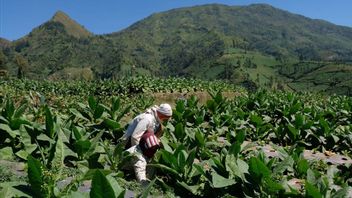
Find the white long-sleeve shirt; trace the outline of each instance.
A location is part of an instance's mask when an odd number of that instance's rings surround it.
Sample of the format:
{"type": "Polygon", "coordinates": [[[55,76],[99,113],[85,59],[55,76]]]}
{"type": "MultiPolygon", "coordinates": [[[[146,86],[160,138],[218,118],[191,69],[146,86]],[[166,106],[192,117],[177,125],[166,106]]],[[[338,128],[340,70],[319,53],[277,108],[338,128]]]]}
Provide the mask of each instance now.
{"type": "Polygon", "coordinates": [[[160,122],[157,116],[156,109],[156,107],[152,107],[154,108],[149,109],[144,113],[141,114],[136,117],[130,122],[126,132],[125,134],[125,138],[128,139],[131,137],[131,146],[133,146],[139,144],[139,142],[142,136],[147,129],[152,129],[155,133],[160,126],[160,122]]]}

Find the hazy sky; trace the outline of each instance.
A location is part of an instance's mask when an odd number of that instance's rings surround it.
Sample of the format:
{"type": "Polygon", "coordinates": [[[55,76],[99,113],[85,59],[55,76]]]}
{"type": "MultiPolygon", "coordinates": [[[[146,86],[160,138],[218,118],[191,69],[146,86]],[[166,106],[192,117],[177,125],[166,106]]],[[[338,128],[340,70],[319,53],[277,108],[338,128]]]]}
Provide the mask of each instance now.
{"type": "Polygon", "coordinates": [[[175,8],[215,3],[230,5],[248,5],[254,3],[266,3],[278,8],[294,13],[303,15],[315,19],[323,19],[336,24],[352,27],[352,0],[0,0],[0,37],[10,40],[14,40],[26,35],[34,28],[49,20],[53,16],[56,11],[60,10],[64,12],[87,29],[96,34],[101,34],[115,32],[125,28],[134,23],[156,12],[165,11],[175,8]]]}

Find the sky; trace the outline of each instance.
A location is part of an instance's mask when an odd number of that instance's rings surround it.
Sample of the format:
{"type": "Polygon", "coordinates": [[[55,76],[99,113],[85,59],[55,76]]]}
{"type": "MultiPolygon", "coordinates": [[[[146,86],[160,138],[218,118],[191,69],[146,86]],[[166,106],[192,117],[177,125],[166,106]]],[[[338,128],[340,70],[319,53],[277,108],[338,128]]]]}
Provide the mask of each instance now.
{"type": "Polygon", "coordinates": [[[340,25],[352,27],[352,0],[0,0],[0,37],[10,40],[16,40],[28,34],[34,28],[44,23],[52,18],[56,11],[60,10],[64,12],[77,22],[82,25],[89,31],[95,34],[105,34],[119,31],[144,18],[154,13],[165,11],[176,8],[215,3],[233,6],[242,5],[247,5],[255,3],[265,3],[281,9],[315,19],[322,19],[340,25]]]}

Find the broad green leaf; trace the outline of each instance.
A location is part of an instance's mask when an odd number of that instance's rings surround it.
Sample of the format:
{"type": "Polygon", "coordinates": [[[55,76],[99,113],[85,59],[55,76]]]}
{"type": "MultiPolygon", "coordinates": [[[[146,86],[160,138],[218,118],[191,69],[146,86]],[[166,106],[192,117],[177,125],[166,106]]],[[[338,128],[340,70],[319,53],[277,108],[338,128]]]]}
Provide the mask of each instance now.
{"type": "Polygon", "coordinates": [[[141,195],[138,197],[143,198],[147,198],[151,189],[154,184],[156,180],[157,179],[153,179],[143,191],[141,195]]]}
{"type": "Polygon", "coordinates": [[[175,127],[175,129],[174,133],[177,139],[179,140],[183,140],[183,139],[185,135],[185,131],[184,127],[182,123],[178,123],[175,127]]]}
{"type": "Polygon", "coordinates": [[[0,159],[3,160],[13,160],[14,157],[13,152],[11,147],[7,147],[0,149],[0,159]]]}
{"type": "MultiPolygon", "coordinates": [[[[21,135],[21,142],[24,147],[25,148],[21,150],[25,150],[28,154],[30,154],[35,151],[38,147],[38,145],[36,144],[32,144],[32,142],[31,138],[27,132],[24,126],[21,126],[19,130],[21,135]]],[[[28,156],[26,156],[25,161],[27,157],[28,156]]]]}
{"type": "Polygon", "coordinates": [[[43,133],[41,134],[38,136],[37,135],[37,140],[46,141],[50,143],[50,144],[54,144],[55,142],[55,140],[54,140],[46,135],[46,134],[43,133]]]}
{"type": "Polygon", "coordinates": [[[184,170],[184,169],[186,165],[186,160],[188,156],[188,155],[185,150],[181,150],[180,152],[177,152],[177,166],[180,172],[181,171],[183,174],[184,170]]]}
{"type": "Polygon", "coordinates": [[[184,112],[185,108],[185,102],[182,100],[178,100],[176,104],[176,111],[182,113],[184,112]]]}
{"type": "Polygon", "coordinates": [[[291,156],[287,157],[280,162],[279,161],[273,171],[274,173],[278,174],[282,173],[286,171],[291,172],[293,172],[293,168],[294,162],[293,158],[291,156]]]}
{"type": "Polygon", "coordinates": [[[78,156],[83,157],[84,154],[89,150],[91,146],[91,142],[88,140],[81,140],[77,141],[75,144],[74,142],[74,146],[75,150],[78,155],[78,156]]]}
{"type": "Polygon", "coordinates": [[[296,115],[295,116],[295,127],[298,129],[302,128],[304,123],[304,115],[298,114],[296,115]]]}
{"type": "Polygon", "coordinates": [[[197,131],[196,129],[195,136],[197,145],[201,148],[204,147],[206,141],[205,140],[205,135],[198,129],[197,131]]]}
{"type": "Polygon", "coordinates": [[[325,119],[321,118],[319,121],[320,124],[325,134],[328,134],[326,133],[330,132],[330,128],[328,123],[325,119]]]}
{"type": "Polygon", "coordinates": [[[14,154],[24,160],[26,160],[30,154],[31,153],[26,152],[28,151],[23,150],[20,150],[14,154]]]}
{"type": "Polygon", "coordinates": [[[28,176],[29,184],[31,185],[32,191],[35,197],[45,197],[45,196],[42,191],[43,180],[42,165],[38,160],[34,158],[30,155],[28,155],[27,163],[28,165],[28,176]]]}
{"type": "Polygon", "coordinates": [[[195,122],[195,123],[197,126],[203,123],[204,123],[204,117],[205,113],[201,114],[203,115],[196,115],[195,122]]]}
{"type": "MultiPolygon", "coordinates": [[[[82,172],[85,172],[84,177],[83,176],[82,180],[92,180],[97,170],[99,170],[102,174],[106,176],[107,175],[111,174],[112,172],[112,170],[104,169],[85,169],[87,170],[82,172]]],[[[82,165],[81,167],[79,167],[80,170],[81,168],[82,167],[83,170],[83,166],[82,165]]],[[[87,167],[89,165],[83,165],[87,167]]]]}
{"type": "Polygon", "coordinates": [[[262,178],[266,178],[271,177],[271,172],[264,163],[257,158],[253,157],[249,159],[249,172],[251,176],[257,183],[261,183],[262,178]]]}
{"type": "Polygon", "coordinates": [[[98,119],[101,118],[102,114],[103,115],[105,109],[104,108],[100,103],[99,106],[98,104],[94,111],[94,116],[93,114],[94,119],[98,119]]]}
{"type": "Polygon", "coordinates": [[[8,124],[9,122],[7,119],[0,114],[0,122],[3,123],[8,124]]]}
{"type": "Polygon", "coordinates": [[[205,185],[201,183],[199,184],[193,185],[191,186],[182,181],[183,182],[177,181],[178,184],[190,192],[194,195],[199,195],[199,194],[200,189],[205,185]]]}
{"type": "Polygon", "coordinates": [[[236,135],[235,139],[237,140],[235,141],[241,144],[244,142],[246,135],[246,134],[244,130],[239,131],[236,135]]]}
{"type": "Polygon", "coordinates": [[[13,138],[14,138],[18,135],[20,135],[19,131],[17,130],[12,130],[9,125],[5,124],[0,124],[0,131],[2,130],[6,132],[13,138]]]}
{"type": "Polygon", "coordinates": [[[20,118],[23,114],[27,108],[28,107],[26,103],[22,103],[15,111],[14,116],[12,117],[16,118],[20,118]]]}
{"type": "Polygon", "coordinates": [[[88,102],[90,109],[94,110],[96,108],[97,102],[93,96],[89,96],[88,101],[88,102]]]}
{"type": "Polygon", "coordinates": [[[306,159],[302,159],[298,161],[297,164],[297,170],[300,175],[306,175],[307,173],[308,168],[309,170],[309,164],[307,160],[306,159]]]}
{"type": "Polygon", "coordinates": [[[22,124],[23,125],[31,125],[31,124],[28,120],[17,118],[15,118],[11,120],[10,125],[11,129],[16,130],[20,128],[22,124]]]}
{"type": "Polygon", "coordinates": [[[214,156],[216,157],[211,157],[211,160],[209,160],[209,163],[214,167],[224,170],[226,170],[226,167],[223,165],[219,156],[214,156]]]}
{"type": "Polygon", "coordinates": [[[189,153],[187,159],[186,160],[187,162],[185,163],[189,166],[193,166],[192,165],[194,162],[194,160],[196,156],[196,149],[192,149],[189,153]]]}
{"type": "Polygon", "coordinates": [[[271,193],[275,193],[274,194],[281,190],[284,190],[284,187],[280,184],[274,181],[270,178],[266,178],[265,181],[265,190],[271,193]]]}
{"type": "Polygon", "coordinates": [[[118,121],[122,119],[125,115],[126,113],[127,115],[128,111],[129,113],[132,107],[132,105],[128,105],[127,107],[122,110],[124,111],[120,111],[118,116],[116,118],[115,116],[113,117],[112,118],[118,121]]]}
{"type": "Polygon", "coordinates": [[[178,171],[175,170],[163,164],[149,164],[146,166],[149,166],[159,168],[176,176],[179,177],[179,175],[178,171]]]}
{"type": "Polygon", "coordinates": [[[225,159],[226,170],[230,172],[233,176],[236,176],[242,179],[243,180],[245,180],[245,178],[244,174],[247,173],[248,173],[248,168],[249,168],[247,163],[240,159],[236,159],[233,155],[227,155],[225,159]]]}
{"type": "Polygon", "coordinates": [[[76,140],[80,140],[82,138],[82,134],[81,133],[77,128],[76,126],[73,126],[72,130],[73,132],[73,134],[76,140]]]}
{"type": "Polygon", "coordinates": [[[99,198],[115,197],[115,194],[113,189],[111,185],[107,179],[104,175],[100,170],[96,170],[92,180],[92,187],[90,193],[90,197],[99,198]]]}
{"type": "Polygon", "coordinates": [[[290,156],[286,150],[281,146],[279,146],[275,144],[270,144],[270,146],[274,148],[274,150],[278,152],[279,156],[280,159],[283,160],[286,158],[290,157],[290,156]]]}
{"type": "Polygon", "coordinates": [[[115,130],[120,128],[120,124],[117,122],[111,119],[107,118],[103,120],[105,121],[103,122],[106,127],[112,130],[115,130]]]}
{"type": "Polygon", "coordinates": [[[110,104],[112,104],[111,108],[112,112],[116,112],[120,107],[120,98],[118,97],[113,97],[112,99],[112,103],[110,104]]]}
{"type": "Polygon", "coordinates": [[[305,183],[305,192],[306,190],[305,196],[311,198],[321,198],[323,197],[318,188],[317,188],[311,184],[307,181],[305,183]]]}
{"type": "Polygon", "coordinates": [[[70,109],[69,109],[72,114],[76,116],[76,117],[84,120],[89,121],[86,117],[85,117],[77,110],[73,108],[72,108],[70,109]]]}
{"type": "Polygon", "coordinates": [[[111,185],[114,191],[115,195],[115,197],[121,197],[123,198],[125,193],[125,191],[118,183],[115,178],[110,175],[107,175],[106,177],[107,179],[111,185]]]}
{"type": "Polygon", "coordinates": [[[170,153],[173,153],[173,151],[171,147],[170,147],[168,143],[168,139],[167,138],[163,136],[163,137],[160,138],[161,144],[162,142],[163,149],[170,153]]]}
{"type": "Polygon", "coordinates": [[[16,181],[14,182],[4,182],[0,183],[0,189],[2,189],[0,192],[0,197],[6,198],[9,197],[33,197],[28,194],[30,193],[23,190],[23,191],[19,188],[17,187],[28,185],[26,182],[22,182],[16,181]]]}
{"type": "Polygon", "coordinates": [[[89,149],[86,153],[87,156],[89,156],[93,154],[97,149],[97,148],[101,148],[102,147],[98,147],[99,142],[101,138],[104,133],[104,130],[101,130],[94,138],[90,140],[91,144],[91,145],[89,149]]]}
{"type": "Polygon", "coordinates": [[[216,188],[221,188],[225,187],[230,186],[236,183],[235,179],[228,179],[220,175],[215,172],[213,172],[212,175],[212,183],[215,189],[216,188]]]}
{"type": "Polygon", "coordinates": [[[290,124],[287,125],[287,126],[289,130],[288,129],[289,134],[288,132],[289,137],[293,140],[291,141],[295,141],[296,140],[298,135],[298,131],[295,127],[290,124]]]}
{"type": "Polygon", "coordinates": [[[61,177],[62,171],[65,165],[64,166],[64,161],[65,157],[69,154],[68,152],[69,148],[63,143],[62,138],[64,135],[62,131],[60,130],[58,130],[58,135],[56,143],[55,151],[53,159],[51,163],[52,167],[54,167],[58,170],[59,170],[57,174],[59,179],[61,177]]]}
{"type": "Polygon", "coordinates": [[[54,136],[54,120],[52,114],[50,110],[46,105],[45,107],[45,123],[47,135],[51,138],[55,137],[54,136]]]}
{"type": "Polygon", "coordinates": [[[231,145],[229,149],[228,153],[234,155],[237,159],[237,157],[241,150],[241,142],[237,142],[237,141],[231,145]]]}
{"type": "Polygon", "coordinates": [[[26,147],[25,148],[26,152],[28,152],[30,154],[36,150],[38,146],[35,144],[28,144],[24,146],[26,147]]]}
{"type": "Polygon", "coordinates": [[[7,119],[11,120],[13,115],[14,115],[15,107],[12,100],[11,99],[7,99],[6,103],[5,104],[4,114],[7,119]]]}
{"type": "Polygon", "coordinates": [[[251,115],[250,118],[251,122],[255,123],[257,125],[255,126],[259,126],[262,125],[263,121],[261,117],[255,114],[251,115]]]}
{"type": "Polygon", "coordinates": [[[334,143],[336,143],[340,140],[339,136],[336,135],[331,133],[330,135],[334,141],[334,143]]]}
{"type": "Polygon", "coordinates": [[[161,156],[164,161],[169,164],[173,166],[177,166],[177,160],[176,156],[172,153],[168,152],[165,150],[160,150],[161,156]]]}
{"type": "Polygon", "coordinates": [[[195,164],[194,162],[193,166],[198,172],[204,176],[206,176],[206,172],[205,172],[203,167],[199,164],[195,164]]]}
{"type": "Polygon", "coordinates": [[[339,190],[331,196],[333,197],[331,198],[337,198],[348,197],[349,194],[350,196],[349,192],[352,192],[352,187],[348,186],[350,187],[345,187],[339,190]]]}
{"type": "Polygon", "coordinates": [[[312,169],[308,169],[307,172],[307,181],[312,184],[315,184],[316,183],[316,179],[314,171],[312,169]]]}
{"type": "Polygon", "coordinates": [[[301,108],[302,104],[298,101],[292,106],[291,105],[290,112],[291,115],[294,114],[301,108]]]}
{"type": "Polygon", "coordinates": [[[247,181],[245,175],[243,174],[248,174],[249,172],[248,173],[249,168],[248,164],[244,161],[240,159],[237,159],[237,164],[239,171],[240,175],[238,175],[243,181],[247,181]]]}

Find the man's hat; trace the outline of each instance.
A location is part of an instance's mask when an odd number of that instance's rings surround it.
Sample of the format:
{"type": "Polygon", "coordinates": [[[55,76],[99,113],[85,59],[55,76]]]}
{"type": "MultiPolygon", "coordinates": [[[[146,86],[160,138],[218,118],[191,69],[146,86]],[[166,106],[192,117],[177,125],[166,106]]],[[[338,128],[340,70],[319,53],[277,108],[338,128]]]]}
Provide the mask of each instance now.
{"type": "Polygon", "coordinates": [[[157,110],[158,112],[166,116],[167,116],[171,117],[172,115],[172,109],[170,105],[166,103],[162,104],[157,108],[157,110]]]}

